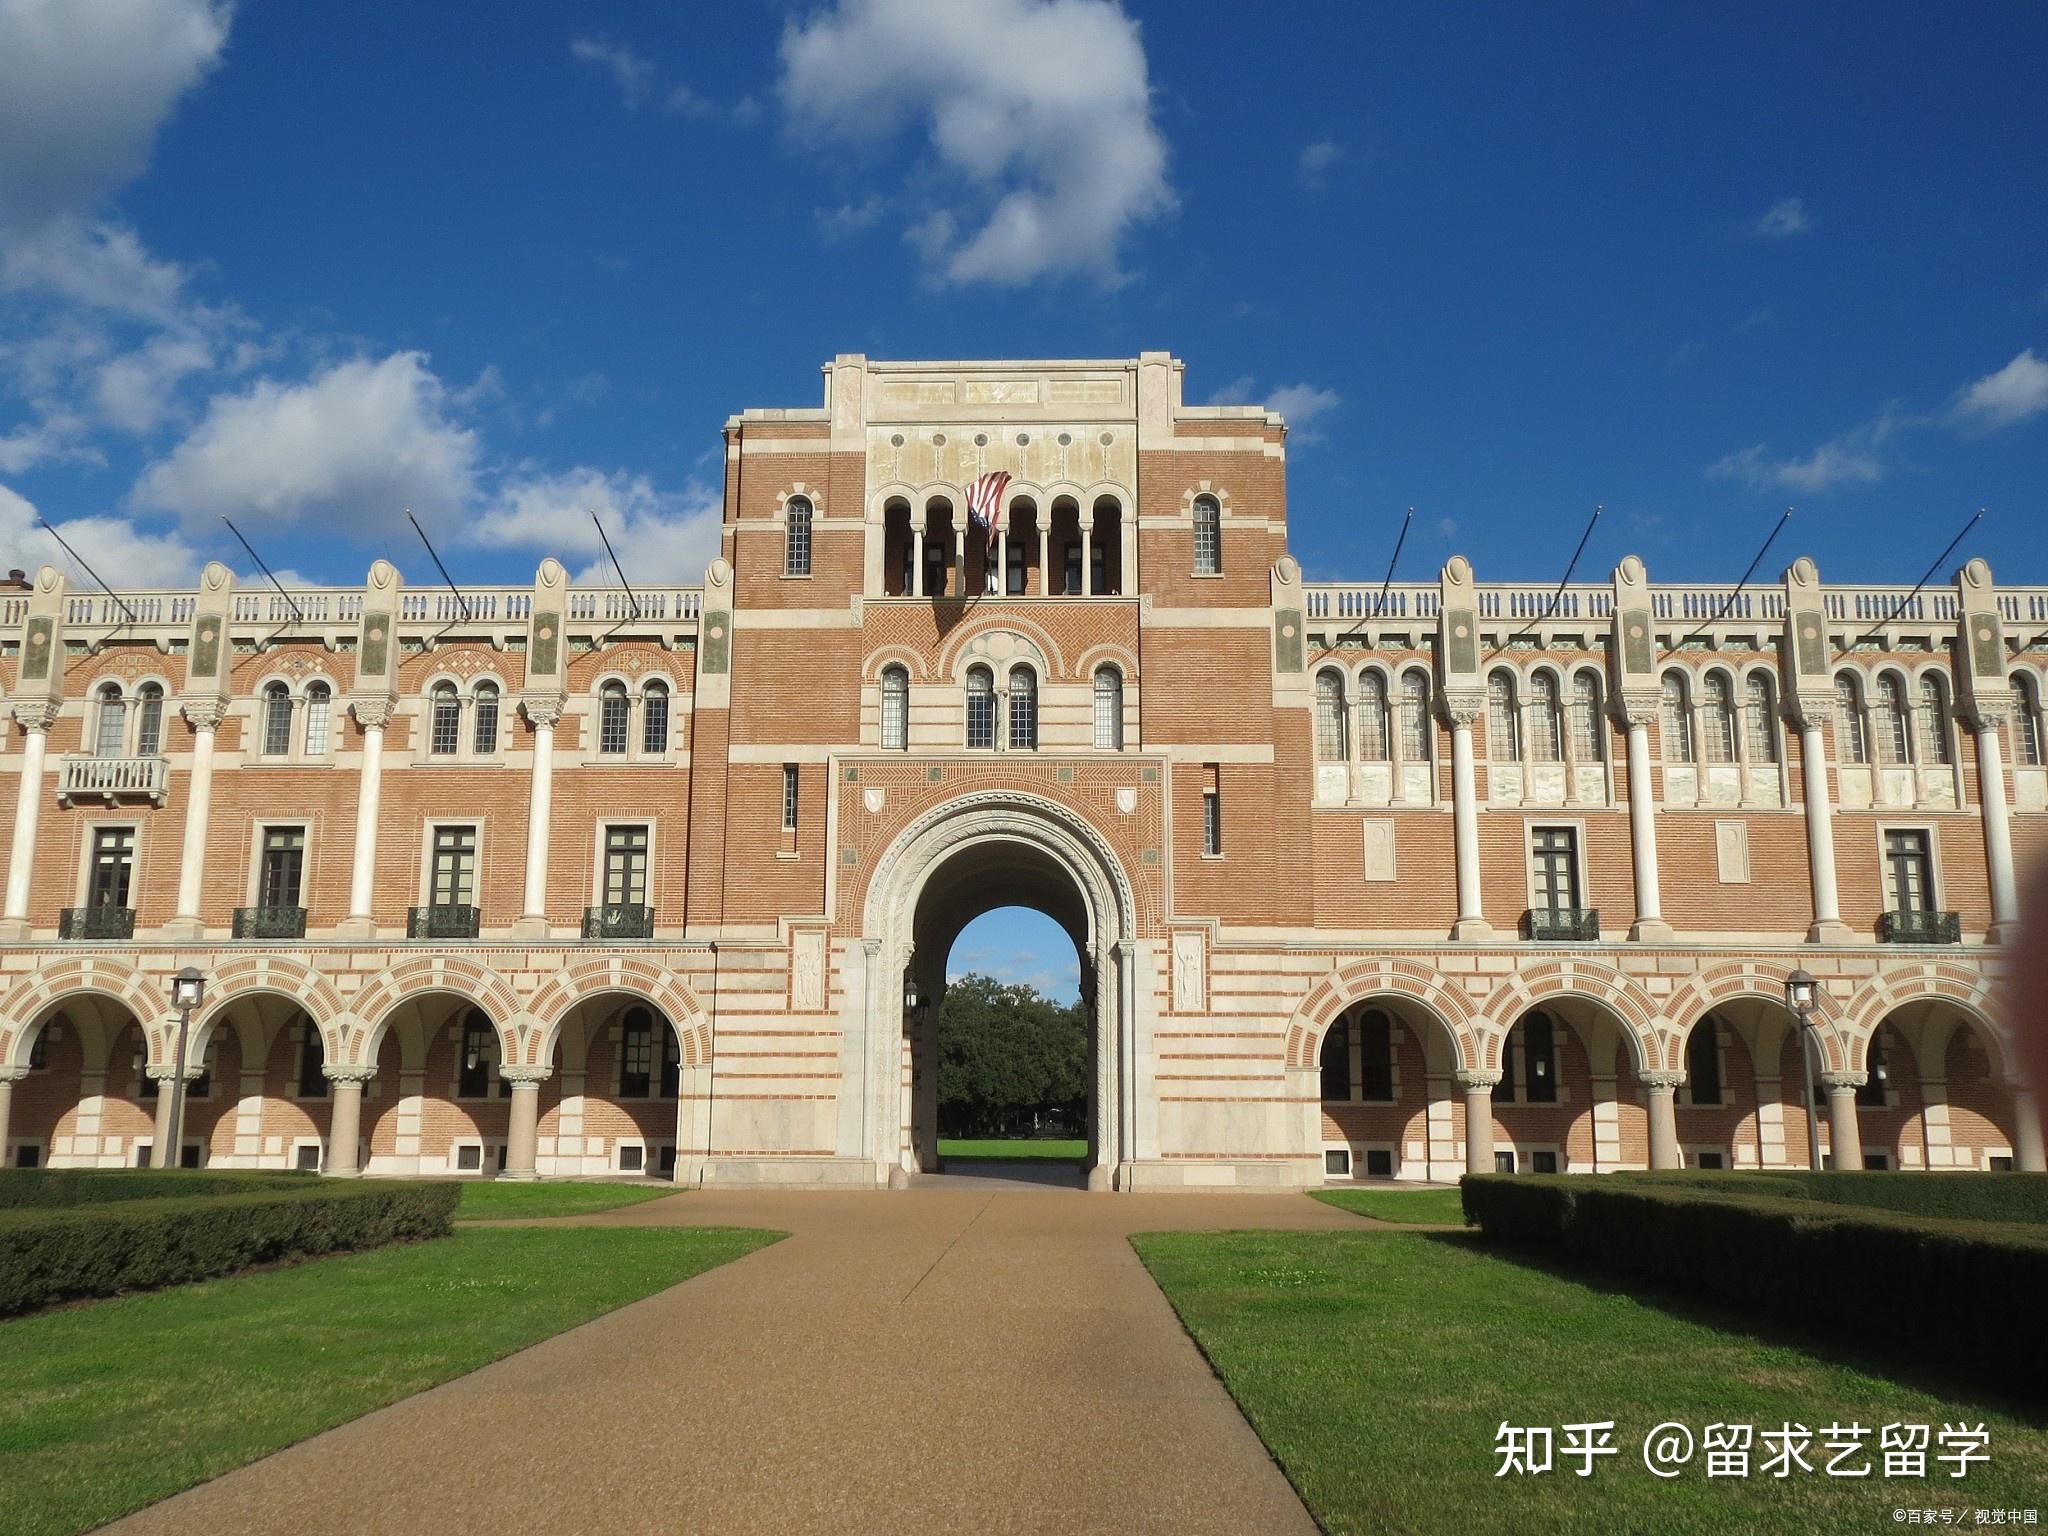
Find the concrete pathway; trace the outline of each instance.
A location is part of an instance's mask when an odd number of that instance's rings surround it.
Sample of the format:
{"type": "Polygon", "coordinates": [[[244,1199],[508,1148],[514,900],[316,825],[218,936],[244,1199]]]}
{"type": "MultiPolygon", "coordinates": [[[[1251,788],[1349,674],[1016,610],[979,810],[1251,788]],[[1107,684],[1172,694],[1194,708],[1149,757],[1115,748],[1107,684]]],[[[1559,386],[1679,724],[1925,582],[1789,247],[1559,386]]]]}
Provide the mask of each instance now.
{"type": "Polygon", "coordinates": [[[1114,1195],[938,1182],[903,1193],[696,1192],[583,1219],[577,1225],[733,1225],[787,1229],[790,1239],[461,1378],[329,1432],[116,1523],[120,1532],[348,1533],[685,1532],[711,1536],[1149,1532],[1313,1536],[1315,1525],[1124,1240],[1139,1230],[1376,1226],[1300,1196],[1114,1195]]]}

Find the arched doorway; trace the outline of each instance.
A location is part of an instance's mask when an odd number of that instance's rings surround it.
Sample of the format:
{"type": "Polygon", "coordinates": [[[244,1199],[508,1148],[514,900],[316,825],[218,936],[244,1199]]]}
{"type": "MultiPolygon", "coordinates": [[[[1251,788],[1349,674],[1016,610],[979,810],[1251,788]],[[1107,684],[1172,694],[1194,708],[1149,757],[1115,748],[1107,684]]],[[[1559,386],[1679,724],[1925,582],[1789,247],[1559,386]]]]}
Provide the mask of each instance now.
{"type": "Polygon", "coordinates": [[[936,1012],[924,1003],[943,994],[946,960],[962,927],[985,910],[1026,905],[1050,916],[1072,938],[1081,959],[1083,1001],[1090,1016],[1087,1183],[1091,1189],[1125,1187],[1131,1138],[1130,1043],[1135,1001],[1135,906],[1128,880],[1105,840],[1076,811],[1023,792],[991,791],[967,796],[928,812],[897,837],[877,865],[863,916],[869,1046],[860,1138],[892,1184],[937,1165],[936,1012]]]}

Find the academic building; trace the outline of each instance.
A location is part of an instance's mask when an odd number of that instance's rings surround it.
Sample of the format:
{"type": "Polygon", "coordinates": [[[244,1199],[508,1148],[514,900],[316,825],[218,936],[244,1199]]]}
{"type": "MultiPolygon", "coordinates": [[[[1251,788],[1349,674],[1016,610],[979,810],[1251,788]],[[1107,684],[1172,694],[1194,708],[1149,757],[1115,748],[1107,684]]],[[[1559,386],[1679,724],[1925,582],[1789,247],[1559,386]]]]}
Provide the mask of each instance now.
{"type": "Polygon", "coordinates": [[[2043,1168],[2040,1108],[2021,1084],[1996,989],[2020,871],[2048,845],[2048,587],[2001,586],[1980,560],[1925,588],[1832,585],[1804,558],[1774,582],[1737,588],[1657,583],[1636,557],[1583,585],[1448,562],[1430,582],[1308,583],[1287,545],[1287,424],[1263,407],[1186,405],[1180,361],[1152,352],[1128,360],[892,363],[841,355],[823,369],[823,405],[746,410],[725,423],[723,544],[697,587],[584,585],[549,558],[528,586],[451,590],[374,563],[360,587],[279,591],[209,565],[195,590],[98,591],[46,568],[0,592],[0,828],[11,828],[0,930],[0,1145],[10,1166],[126,1167],[168,1155],[180,1031],[169,979],[192,966],[206,985],[186,1036],[182,1163],[378,1174],[651,1175],[686,1183],[895,1185],[936,1167],[937,1009],[953,939],[992,906],[1035,906],[1072,934],[1093,1029],[1089,1184],[1099,1188],[1298,1186],[1363,1176],[1445,1180],[1472,1170],[1806,1166],[1958,1169],[2043,1168]],[[1008,475],[985,527],[969,499],[1008,475]],[[1810,1009],[1787,1007],[1796,972],[1814,978],[1810,1009]]]}

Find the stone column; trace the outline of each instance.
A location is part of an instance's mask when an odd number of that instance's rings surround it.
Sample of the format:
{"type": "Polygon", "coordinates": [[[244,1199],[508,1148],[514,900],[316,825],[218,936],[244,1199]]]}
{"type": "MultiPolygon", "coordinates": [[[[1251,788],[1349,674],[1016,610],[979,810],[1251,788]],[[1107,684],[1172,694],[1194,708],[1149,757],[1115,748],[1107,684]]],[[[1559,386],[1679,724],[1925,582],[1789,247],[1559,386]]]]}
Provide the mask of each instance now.
{"type": "Polygon", "coordinates": [[[360,1115],[364,1086],[375,1073],[375,1067],[357,1064],[325,1065],[323,1071],[330,1083],[331,1105],[326,1171],[331,1177],[359,1177],[360,1115]]]}
{"type": "Polygon", "coordinates": [[[203,936],[204,926],[201,913],[202,881],[208,853],[207,841],[212,777],[217,728],[225,713],[225,706],[214,698],[185,701],[181,710],[194,731],[191,773],[187,785],[186,812],[174,917],[165,926],[166,937],[194,942],[203,936]]]}
{"type": "MultiPolygon", "coordinates": [[[[2014,1089],[2015,1139],[2014,1149],[2016,1166],[2021,1172],[2048,1172],[2048,1152],[2044,1152],[2043,1126],[2037,1097],[2025,1084],[2015,1084],[2014,1089]]],[[[4,1099],[0,1099],[0,1141],[4,1141],[4,1099]]],[[[0,1090],[4,1090],[4,1083],[0,1083],[0,1090]]]]}
{"type": "MultiPolygon", "coordinates": [[[[7,1166],[8,1139],[13,1085],[27,1075],[27,1066],[0,1065],[0,1166],[7,1166]]],[[[2037,1130],[2036,1145],[2038,1150],[2039,1139],[2037,1130]]]]}
{"type": "Polygon", "coordinates": [[[1094,596],[1093,567],[1093,541],[1094,521],[1092,512],[1078,521],[1081,549],[1081,595],[1094,596]]]}
{"type": "Polygon", "coordinates": [[[924,596],[926,545],[927,534],[925,528],[914,523],[911,532],[913,544],[913,555],[910,587],[909,591],[911,596],[924,596]]]}
{"type": "Polygon", "coordinates": [[[1665,942],[1672,938],[1672,930],[1662,917],[1656,831],[1657,808],[1650,763],[1648,726],[1656,707],[1656,700],[1627,698],[1623,702],[1626,737],[1629,806],[1637,916],[1629,935],[1635,941],[1665,942]]]}
{"type": "Polygon", "coordinates": [[[1007,596],[1007,518],[1003,529],[998,531],[994,543],[995,570],[993,586],[989,589],[996,595],[1007,596]]]}
{"type": "Polygon", "coordinates": [[[529,697],[523,700],[523,708],[533,726],[534,735],[522,914],[511,932],[514,938],[528,939],[547,938],[549,930],[546,906],[549,843],[551,827],[551,796],[555,729],[562,711],[562,699],[529,697]]]}
{"type": "Polygon", "coordinates": [[[550,1067],[520,1064],[503,1064],[499,1074],[512,1087],[505,1167],[501,1176],[509,1180],[530,1180],[536,1177],[538,1126],[538,1092],[540,1084],[552,1073],[550,1067]]]}
{"type": "Polygon", "coordinates": [[[2004,718],[1979,705],[1973,722],[1977,751],[1979,786],[1992,909],[1991,942],[2006,942],[2018,934],[2019,908],[2000,733],[2004,718]]]}
{"type": "Polygon", "coordinates": [[[363,739],[348,916],[341,928],[345,937],[368,938],[375,937],[374,882],[378,834],[382,749],[391,706],[382,700],[356,700],[352,707],[363,732],[363,739]]]}
{"type": "MultiPolygon", "coordinates": [[[[177,1073],[176,1066],[151,1064],[145,1067],[146,1076],[157,1083],[158,1088],[154,1113],[152,1167],[159,1169],[179,1167],[181,1149],[170,1147],[174,1136],[171,1119],[178,1096],[172,1089],[177,1073]]],[[[204,1072],[203,1064],[187,1062],[184,1072],[188,1120],[190,1087],[204,1072]]],[[[183,1142],[185,1128],[182,1124],[175,1132],[176,1140],[183,1142]]]]}
{"type": "Polygon", "coordinates": [[[1685,1079],[1685,1073],[1673,1070],[1647,1070],[1637,1074],[1648,1093],[1649,1163],[1653,1170],[1683,1168],[1683,1158],[1678,1139],[1675,1111],[1675,1090],[1685,1079]]]}
{"type": "Polygon", "coordinates": [[[30,927],[27,914],[40,814],[48,729],[56,717],[59,707],[56,701],[40,701],[13,705],[12,716],[25,732],[18,784],[13,840],[10,851],[3,909],[0,913],[0,938],[18,941],[28,938],[30,927]]]}
{"type": "Polygon", "coordinates": [[[1867,1074],[1863,1072],[1826,1071],[1819,1075],[1819,1081],[1825,1089],[1828,1105],[1831,1147],[1834,1169],[1839,1170],[1859,1170],[1864,1166],[1857,1112],[1856,1093],[1866,1082],[1867,1074]]]}
{"type": "Polygon", "coordinates": [[[1808,935],[1809,942],[1845,943],[1851,935],[1840,917],[1837,883],[1831,797],[1829,792],[1823,727],[1831,713],[1832,704],[1799,698],[1804,822],[1807,836],[1814,919],[1808,935]]]}
{"type": "Polygon", "coordinates": [[[1503,1076],[1499,1069],[1458,1069],[1453,1076],[1464,1090],[1465,1110],[1466,1173],[1490,1173],[1494,1171],[1492,1092],[1503,1076]]]}
{"type": "Polygon", "coordinates": [[[1452,736],[1455,859],[1458,914],[1452,936],[1459,939],[1485,939],[1493,932],[1483,916],[1481,876],[1472,729],[1483,701],[1460,701],[1455,707],[1447,707],[1452,736]]]}

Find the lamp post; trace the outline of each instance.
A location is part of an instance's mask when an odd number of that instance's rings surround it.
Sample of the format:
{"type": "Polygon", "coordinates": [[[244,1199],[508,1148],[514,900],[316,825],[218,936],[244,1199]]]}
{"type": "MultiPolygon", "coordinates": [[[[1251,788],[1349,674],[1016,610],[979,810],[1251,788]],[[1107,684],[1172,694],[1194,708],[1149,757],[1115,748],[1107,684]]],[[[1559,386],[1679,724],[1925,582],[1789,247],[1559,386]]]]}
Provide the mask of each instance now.
{"type": "Polygon", "coordinates": [[[1817,1117],[1814,1104],[1814,1085],[1811,1055],[1812,1019],[1816,988],[1815,978],[1803,968],[1797,968],[1786,977],[1785,990],[1787,1006],[1794,1016],[1801,1040],[1801,1052],[1805,1097],[1803,1106],[1808,1132],[1810,1168],[1817,1172],[1821,1167],[1817,1117]]]}
{"type": "Polygon", "coordinates": [[[185,1066],[190,1018],[203,1000],[206,978],[197,968],[187,965],[172,978],[171,1000],[179,1012],[179,1025],[175,1055],[171,1110],[166,1138],[167,1146],[159,1151],[157,1160],[159,1168],[172,1168],[178,1166],[181,1144],[185,1086],[185,1066]]]}

